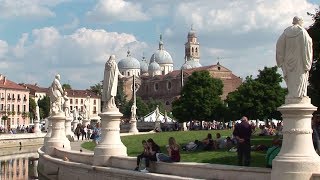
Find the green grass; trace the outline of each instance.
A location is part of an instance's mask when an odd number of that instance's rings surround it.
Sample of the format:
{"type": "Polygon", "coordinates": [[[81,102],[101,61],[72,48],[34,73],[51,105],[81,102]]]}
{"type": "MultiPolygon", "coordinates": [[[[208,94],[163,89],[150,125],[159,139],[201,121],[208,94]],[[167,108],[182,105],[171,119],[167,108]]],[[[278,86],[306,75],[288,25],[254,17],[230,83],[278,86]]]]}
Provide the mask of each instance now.
{"type": "MultiPolygon", "coordinates": [[[[166,149],[165,147],[168,143],[169,136],[175,137],[176,141],[182,146],[188,143],[197,139],[200,140],[204,139],[208,133],[211,133],[215,139],[215,134],[219,132],[223,137],[231,136],[232,132],[231,130],[204,130],[202,131],[179,131],[165,132],[150,134],[138,135],[126,136],[122,136],[121,139],[124,144],[127,148],[128,155],[134,157],[141,153],[142,149],[141,141],[151,138],[161,147],[162,152],[166,153],[166,149]]],[[[220,150],[216,151],[199,151],[191,152],[181,151],[181,161],[186,162],[213,163],[216,164],[237,165],[237,153],[224,150],[220,150]]],[[[265,152],[257,152],[251,151],[251,166],[256,167],[265,167],[265,152]]],[[[262,144],[270,146],[272,141],[273,137],[265,137],[253,136],[251,141],[252,145],[257,145],[262,144]]],[[[94,151],[93,150],[96,145],[92,142],[84,142],[81,146],[86,149],[94,151]]]]}

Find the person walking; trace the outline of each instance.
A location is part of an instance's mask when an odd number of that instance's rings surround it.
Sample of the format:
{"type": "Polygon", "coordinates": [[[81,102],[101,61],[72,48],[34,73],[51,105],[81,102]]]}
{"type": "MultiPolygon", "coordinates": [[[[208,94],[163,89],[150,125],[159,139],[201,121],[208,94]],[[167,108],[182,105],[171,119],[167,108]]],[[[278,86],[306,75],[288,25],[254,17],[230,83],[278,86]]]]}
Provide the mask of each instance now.
{"type": "Polygon", "coordinates": [[[248,166],[250,165],[251,155],[251,146],[250,142],[252,131],[251,125],[249,124],[248,119],[247,117],[243,116],[241,120],[241,123],[237,124],[234,129],[233,134],[237,141],[237,147],[238,161],[238,165],[241,166],[248,166]]]}

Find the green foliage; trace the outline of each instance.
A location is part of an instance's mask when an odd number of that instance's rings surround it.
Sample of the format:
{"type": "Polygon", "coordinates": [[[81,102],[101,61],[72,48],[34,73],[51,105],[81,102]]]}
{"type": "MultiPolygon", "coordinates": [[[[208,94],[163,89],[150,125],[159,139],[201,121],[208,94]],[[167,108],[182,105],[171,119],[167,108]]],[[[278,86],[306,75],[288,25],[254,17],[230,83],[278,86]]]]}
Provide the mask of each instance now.
{"type": "Polygon", "coordinates": [[[102,91],[103,87],[101,83],[98,83],[96,84],[92,86],[91,85],[89,90],[90,91],[100,96],[102,95],[102,91]]]}
{"type": "MultiPolygon", "coordinates": [[[[121,113],[128,115],[126,114],[127,110],[128,102],[126,100],[126,96],[124,92],[123,83],[122,79],[121,81],[120,79],[118,85],[117,90],[117,94],[115,98],[115,102],[121,113]]],[[[131,106],[130,107],[131,109],[131,106]]]]}
{"type": "Polygon", "coordinates": [[[36,110],[36,103],[34,99],[29,97],[29,106],[30,118],[33,119],[35,118],[36,110]]]}
{"type": "MultiPolygon", "coordinates": [[[[233,130],[205,130],[203,131],[181,131],[165,132],[150,134],[139,135],[125,136],[121,136],[121,140],[127,148],[128,152],[128,156],[135,157],[142,152],[141,141],[151,138],[160,146],[162,152],[167,153],[166,146],[168,142],[169,137],[174,137],[179,145],[181,147],[186,144],[197,139],[200,140],[204,139],[210,132],[214,138],[216,133],[220,133],[224,137],[231,136],[233,130]]],[[[237,156],[236,152],[231,152],[224,150],[217,150],[213,151],[196,151],[194,152],[180,151],[181,155],[181,162],[188,162],[209,163],[216,164],[237,165],[237,156]]],[[[254,152],[254,150],[251,154],[251,166],[256,167],[265,167],[265,160],[266,152],[254,152]]],[[[275,137],[269,136],[270,137],[253,136],[251,140],[252,145],[264,145],[271,146],[272,140],[275,137]]],[[[86,149],[93,151],[96,145],[92,142],[84,142],[81,146],[86,149]]]]}
{"type": "Polygon", "coordinates": [[[63,83],[62,88],[66,90],[68,89],[72,89],[71,85],[69,84],[64,84],[63,83]]]}
{"type": "Polygon", "coordinates": [[[269,119],[271,118],[280,119],[280,113],[276,109],[284,103],[285,96],[286,90],[281,87],[280,84],[282,81],[282,77],[277,71],[277,67],[275,66],[270,68],[266,67],[262,70],[259,70],[259,74],[257,78],[253,80],[252,76],[247,77],[244,83],[235,91],[230,93],[227,97],[228,108],[233,119],[239,118],[244,115],[248,116],[251,119],[269,119]]]}
{"type": "Polygon", "coordinates": [[[212,120],[215,116],[219,116],[218,111],[223,105],[220,96],[222,95],[223,85],[222,81],[220,79],[216,79],[211,77],[208,71],[196,71],[198,72],[193,72],[191,76],[189,76],[187,81],[182,89],[180,98],[176,100],[172,103],[172,110],[173,116],[179,120],[179,122],[184,122],[192,120],[212,120]]]}
{"type": "Polygon", "coordinates": [[[3,115],[1,119],[4,120],[8,120],[8,116],[6,115],[4,115],[4,117],[3,115]]]}
{"type": "Polygon", "coordinates": [[[157,106],[159,107],[159,111],[162,113],[166,112],[165,111],[164,105],[161,101],[150,98],[147,102],[148,103],[146,103],[148,107],[148,111],[150,112],[155,110],[157,106]]]}
{"type": "Polygon", "coordinates": [[[49,117],[50,113],[49,115],[50,111],[50,98],[47,96],[44,97],[44,98],[38,101],[38,105],[40,110],[40,115],[41,119],[43,119],[47,117],[49,117]]]}
{"type": "Polygon", "coordinates": [[[320,106],[320,82],[318,79],[320,76],[320,10],[316,8],[316,12],[315,14],[307,13],[313,18],[314,22],[310,27],[309,26],[308,32],[310,36],[313,40],[313,65],[310,71],[310,80],[309,78],[310,85],[308,90],[308,94],[311,98],[312,104],[318,107],[320,106]]]}
{"type": "MultiPolygon", "coordinates": [[[[143,102],[141,98],[137,96],[136,98],[137,114],[137,118],[142,117],[146,115],[150,112],[150,110],[147,105],[147,104],[143,102]]],[[[133,104],[133,100],[132,100],[128,102],[127,101],[123,109],[124,111],[122,112],[124,117],[129,119],[131,116],[131,108],[133,104]]]]}

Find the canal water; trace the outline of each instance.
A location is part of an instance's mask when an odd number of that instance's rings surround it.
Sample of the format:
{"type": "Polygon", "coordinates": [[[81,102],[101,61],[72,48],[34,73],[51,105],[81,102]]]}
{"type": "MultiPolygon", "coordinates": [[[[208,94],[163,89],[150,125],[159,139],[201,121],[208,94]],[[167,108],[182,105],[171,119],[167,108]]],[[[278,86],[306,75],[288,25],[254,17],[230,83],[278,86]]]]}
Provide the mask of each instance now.
{"type": "Polygon", "coordinates": [[[0,149],[0,180],[37,180],[38,178],[37,168],[38,164],[38,158],[37,149],[41,147],[39,146],[29,146],[25,147],[5,148],[0,149]]]}

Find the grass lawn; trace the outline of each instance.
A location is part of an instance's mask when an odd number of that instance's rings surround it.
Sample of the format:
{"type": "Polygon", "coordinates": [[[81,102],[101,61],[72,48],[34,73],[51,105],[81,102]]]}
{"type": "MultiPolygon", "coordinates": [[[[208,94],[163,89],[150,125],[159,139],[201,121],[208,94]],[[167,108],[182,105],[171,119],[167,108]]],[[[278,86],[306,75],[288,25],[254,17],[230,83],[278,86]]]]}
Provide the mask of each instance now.
{"type": "MultiPolygon", "coordinates": [[[[136,156],[142,152],[142,148],[141,141],[151,138],[161,147],[161,152],[167,153],[165,146],[168,144],[169,137],[175,137],[176,141],[182,146],[188,143],[197,139],[200,140],[204,139],[208,133],[211,133],[215,139],[215,134],[219,132],[223,137],[231,136],[232,132],[231,130],[202,130],[200,131],[179,131],[165,132],[150,134],[138,135],[126,136],[122,136],[121,139],[124,144],[127,148],[128,156],[136,156]]],[[[186,162],[194,162],[209,163],[218,164],[233,165],[237,165],[237,153],[224,150],[219,150],[217,151],[199,151],[191,152],[181,151],[181,161],[186,162]]],[[[251,151],[251,166],[256,167],[265,167],[265,152],[257,152],[251,151]]],[[[272,141],[273,137],[267,137],[253,136],[251,141],[252,145],[257,145],[262,144],[270,146],[272,141]]],[[[86,149],[93,151],[95,144],[91,142],[84,142],[81,146],[86,149]]]]}

